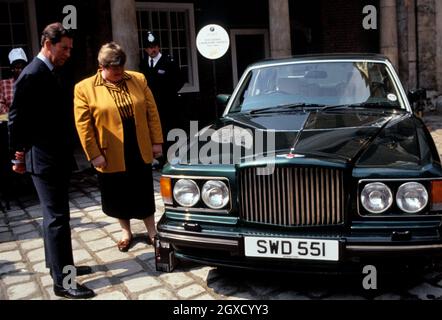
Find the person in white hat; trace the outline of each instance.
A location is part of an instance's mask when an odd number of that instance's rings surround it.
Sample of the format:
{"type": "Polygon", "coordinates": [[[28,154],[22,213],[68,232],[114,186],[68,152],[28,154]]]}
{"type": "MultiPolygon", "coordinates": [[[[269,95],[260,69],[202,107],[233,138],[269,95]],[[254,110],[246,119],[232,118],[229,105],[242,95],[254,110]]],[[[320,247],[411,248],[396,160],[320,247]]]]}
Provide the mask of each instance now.
{"type": "Polygon", "coordinates": [[[8,56],[10,64],[10,69],[12,77],[8,79],[0,80],[0,115],[8,113],[13,97],[13,85],[26,65],[28,61],[26,54],[22,48],[15,48],[10,51],[8,56]]]}
{"type": "MultiPolygon", "coordinates": [[[[0,80],[0,198],[4,198],[6,205],[6,209],[10,209],[9,201],[12,197],[11,187],[12,179],[11,171],[9,167],[8,150],[8,134],[6,124],[8,117],[8,111],[13,99],[13,85],[16,80],[27,63],[27,58],[25,53],[22,48],[17,48],[10,51],[9,55],[10,69],[12,78],[0,80]]],[[[0,210],[4,209],[3,208],[1,201],[0,202],[0,210]]]]}

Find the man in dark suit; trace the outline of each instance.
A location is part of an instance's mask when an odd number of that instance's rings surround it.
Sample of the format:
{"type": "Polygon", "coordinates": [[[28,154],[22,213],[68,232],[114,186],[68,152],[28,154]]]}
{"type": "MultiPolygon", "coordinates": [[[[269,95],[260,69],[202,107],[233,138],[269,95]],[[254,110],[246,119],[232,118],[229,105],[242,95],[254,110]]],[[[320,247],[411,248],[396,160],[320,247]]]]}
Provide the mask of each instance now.
{"type": "Polygon", "coordinates": [[[74,268],[71,239],[69,200],[69,181],[73,166],[73,146],[74,130],[72,100],[68,90],[64,87],[61,79],[58,74],[59,70],[70,57],[73,42],[72,35],[59,23],[54,23],[49,25],[44,29],[41,40],[42,50],[22,72],[15,84],[14,98],[9,113],[9,133],[10,149],[14,159],[13,171],[20,173],[27,172],[31,174],[34,185],[37,191],[43,213],[43,229],[46,265],[49,269],[54,282],[54,294],[68,298],[88,298],[94,296],[94,292],[86,287],[78,284],[70,279],[66,282],[67,276],[86,274],[91,272],[90,267],[85,266],[74,268]]]}
{"type": "MultiPolygon", "coordinates": [[[[152,33],[148,31],[147,40],[147,47],[144,49],[148,56],[141,62],[141,70],[144,75],[153,94],[157,105],[163,130],[164,144],[166,152],[163,154],[167,154],[168,147],[173,143],[166,141],[168,132],[175,128],[186,129],[185,116],[185,112],[179,104],[178,93],[184,85],[184,79],[178,64],[170,55],[161,54],[159,39],[152,33]]],[[[159,159],[161,168],[164,163],[165,159],[159,159]]]]}

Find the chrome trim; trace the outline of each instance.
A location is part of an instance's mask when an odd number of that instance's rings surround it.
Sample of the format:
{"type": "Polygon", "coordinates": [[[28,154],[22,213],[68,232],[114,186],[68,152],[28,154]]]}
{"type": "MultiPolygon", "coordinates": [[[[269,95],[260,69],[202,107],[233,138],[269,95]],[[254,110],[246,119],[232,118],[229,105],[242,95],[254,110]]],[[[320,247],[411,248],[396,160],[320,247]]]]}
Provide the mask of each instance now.
{"type": "Polygon", "coordinates": [[[256,176],[257,167],[250,167],[239,170],[240,218],[248,222],[284,226],[310,226],[339,225],[344,222],[344,197],[343,186],[344,172],[340,169],[335,169],[311,167],[302,168],[298,167],[277,167],[273,175],[269,176],[256,176]]]}
{"type": "MultiPolygon", "coordinates": [[[[442,244],[434,244],[430,245],[401,245],[397,246],[387,245],[346,245],[344,250],[351,251],[364,251],[368,252],[379,251],[391,252],[398,251],[407,251],[431,249],[442,249],[442,244]]],[[[159,236],[167,239],[178,240],[189,242],[205,243],[219,245],[235,246],[238,247],[239,245],[239,240],[230,240],[224,239],[203,237],[183,235],[179,235],[166,232],[159,232],[159,236]]]]}
{"type": "Polygon", "coordinates": [[[176,179],[201,179],[212,180],[216,179],[221,180],[230,180],[226,177],[216,176],[200,176],[182,175],[174,175],[162,174],[161,177],[164,177],[176,179]]]}
{"type": "Polygon", "coordinates": [[[286,220],[287,216],[287,214],[284,215],[284,221],[290,225],[295,223],[294,218],[292,213],[294,208],[293,203],[294,198],[293,195],[294,195],[293,188],[293,178],[291,174],[290,176],[289,168],[285,168],[287,178],[288,192],[287,194],[288,196],[287,212],[289,213],[288,216],[288,221],[286,220]]]}
{"type": "MultiPolygon", "coordinates": [[[[283,210],[282,212],[281,202],[274,202],[277,204],[277,208],[275,208],[276,212],[280,213],[278,214],[279,220],[285,222],[284,218],[286,217],[282,214],[283,210]]],[[[278,171],[276,171],[276,190],[273,190],[279,195],[280,193],[280,172],[278,171]]]]}
{"type": "MultiPolygon", "coordinates": [[[[288,183],[288,185],[292,188],[289,192],[289,196],[290,198],[288,202],[288,212],[292,212],[293,209],[296,212],[295,217],[291,214],[289,215],[289,219],[288,223],[284,218],[284,223],[294,224],[294,222],[293,218],[296,218],[296,221],[301,221],[301,213],[300,215],[301,210],[300,206],[302,195],[301,196],[302,189],[300,186],[301,182],[302,183],[301,179],[295,179],[294,191],[293,188],[293,183],[288,183]],[[293,201],[295,201],[295,206],[292,205],[293,201]],[[294,193],[294,197],[293,199],[293,195],[294,193]]],[[[295,175],[297,178],[299,169],[295,167],[295,175]]],[[[284,207],[285,205],[285,200],[284,203],[284,207]]]]}
{"type": "Polygon", "coordinates": [[[219,210],[207,208],[186,207],[182,207],[170,205],[165,205],[165,209],[167,209],[173,211],[178,211],[175,213],[188,214],[209,213],[213,213],[220,214],[222,213],[227,215],[230,211],[226,209],[219,209],[219,210]]]}
{"type": "MultiPolygon", "coordinates": [[[[357,196],[357,210],[358,216],[363,218],[376,219],[388,217],[389,218],[441,218],[442,214],[410,214],[405,212],[401,215],[387,215],[380,213],[381,214],[366,215],[362,215],[360,210],[361,206],[360,199],[360,191],[361,193],[360,187],[361,183],[368,182],[400,182],[404,181],[408,182],[429,181],[437,181],[442,180],[442,178],[433,178],[403,178],[371,179],[361,179],[358,181],[357,196]]],[[[430,206],[430,210],[427,212],[435,212],[431,210],[431,203],[429,202],[426,206],[430,206]]],[[[431,191],[427,189],[428,194],[430,199],[431,191]]],[[[393,195],[395,202],[396,194],[393,195]]],[[[390,188],[391,190],[390,186],[386,185],[390,188]]]]}
{"type": "MultiPolygon", "coordinates": [[[[325,189],[326,194],[329,194],[330,192],[330,186],[327,180],[327,177],[325,177],[325,179],[326,191],[325,189]]],[[[326,203],[326,207],[325,207],[326,209],[330,208],[330,200],[327,196],[326,203]]],[[[326,214],[325,219],[325,224],[328,224],[329,222],[329,218],[326,214]]]]}
{"type": "MultiPolygon", "coordinates": [[[[213,209],[201,207],[181,207],[169,206],[170,209],[179,209],[188,212],[189,209],[194,209],[210,213],[218,213],[227,212],[227,213],[231,211],[233,207],[232,191],[231,190],[230,181],[227,177],[213,176],[201,176],[179,175],[169,175],[165,174],[160,176],[163,177],[180,180],[181,179],[204,180],[208,181],[209,180],[219,180],[226,181],[226,184],[229,190],[229,202],[227,206],[220,209],[213,209]]],[[[201,198],[200,201],[204,201],[201,198]]],[[[173,187],[172,190],[173,193],[173,187]]],[[[200,194],[201,196],[201,191],[200,194]]]]}
{"type": "Polygon", "coordinates": [[[367,246],[357,245],[350,245],[346,246],[346,250],[353,251],[384,251],[389,252],[401,250],[399,251],[406,251],[428,249],[442,249],[442,244],[435,244],[433,245],[416,245],[394,246],[375,246],[371,245],[367,246]]]}
{"type": "Polygon", "coordinates": [[[159,232],[159,236],[168,239],[172,239],[190,242],[194,242],[210,244],[224,245],[233,246],[239,246],[239,241],[237,240],[231,240],[212,238],[204,237],[192,236],[184,235],[180,235],[164,232],[159,232]]]}
{"type": "MultiPolygon", "coordinates": [[[[319,210],[320,221],[321,224],[325,224],[326,222],[326,211],[324,205],[325,207],[325,193],[323,189],[320,189],[319,191],[320,205],[321,210],[319,210]]],[[[324,185],[325,181],[324,179],[324,175],[323,168],[321,168],[321,185],[324,185]]]]}
{"type": "Polygon", "coordinates": [[[374,181],[378,182],[387,181],[405,181],[409,182],[418,181],[425,181],[442,180],[442,178],[440,177],[436,177],[432,178],[392,178],[368,179],[360,179],[359,182],[367,182],[374,181]]]}
{"type": "Polygon", "coordinates": [[[167,218],[173,220],[177,220],[187,222],[191,221],[192,222],[205,222],[213,224],[220,224],[237,225],[239,218],[235,216],[229,215],[217,215],[215,218],[213,215],[209,215],[190,213],[183,214],[182,212],[175,212],[170,210],[163,213],[167,218]]]}
{"type": "Polygon", "coordinates": [[[393,82],[396,88],[396,91],[400,92],[400,97],[398,97],[402,100],[402,104],[406,106],[405,107],[408,112],[413,113],[413,111],[410,104],[409,103],[408,98],[401,81],[394,67],[391,62],[388,59],[387,61],[383,61],[383,63],[387,65],[387,70],[390,74],[394,80],[393,82]]]}

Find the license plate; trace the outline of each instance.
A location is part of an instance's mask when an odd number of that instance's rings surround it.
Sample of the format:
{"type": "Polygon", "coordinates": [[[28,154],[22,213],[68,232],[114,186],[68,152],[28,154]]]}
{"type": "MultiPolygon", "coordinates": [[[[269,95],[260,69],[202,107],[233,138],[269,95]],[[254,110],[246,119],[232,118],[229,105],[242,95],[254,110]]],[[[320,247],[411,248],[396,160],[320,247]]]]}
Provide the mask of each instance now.
{"type": "Polygon", "coordinates": [[[245,237],[245,255],[249,257],[275,258],[298,259],[337,261],[339,260],[339,241],[335,240],[300,239],[296,238],[255,237],[245,237]]]}

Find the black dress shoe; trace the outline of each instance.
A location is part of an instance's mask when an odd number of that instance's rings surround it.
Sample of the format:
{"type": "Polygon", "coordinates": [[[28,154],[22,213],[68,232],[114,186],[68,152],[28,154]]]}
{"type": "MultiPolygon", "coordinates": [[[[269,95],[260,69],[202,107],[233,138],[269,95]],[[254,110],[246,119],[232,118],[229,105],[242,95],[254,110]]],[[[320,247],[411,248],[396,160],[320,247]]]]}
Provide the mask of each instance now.
{"type": "MultiPolygon", "coordinates": [[[[76,266],[76,276],[80,276],[89,274],[93,273],[93,271],[91,267],[87,266],[76,266]]],[[[52,273],[50,268],[49,270],[49,273],[52,278],[52,273]]]]}
{"type": "Polygon", "coordinates": [[[94,291],[82,285],[78,284],[77,284],[75,289],[72,288],[68,289],[64,289],[62,286],[54,285],[53,290],[54,288],[54,295],[70,299],[85,299],[94,297],[95,295],[94,291]]]}
{"type": "Polygon", "coordinates": [[[80,276],[90,274],[93,272],[92,268],[88,266],[76,266],[76,272],[77,276],[80,276]]]}

